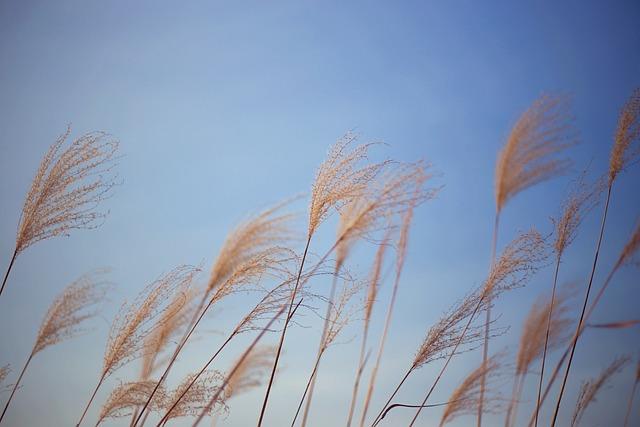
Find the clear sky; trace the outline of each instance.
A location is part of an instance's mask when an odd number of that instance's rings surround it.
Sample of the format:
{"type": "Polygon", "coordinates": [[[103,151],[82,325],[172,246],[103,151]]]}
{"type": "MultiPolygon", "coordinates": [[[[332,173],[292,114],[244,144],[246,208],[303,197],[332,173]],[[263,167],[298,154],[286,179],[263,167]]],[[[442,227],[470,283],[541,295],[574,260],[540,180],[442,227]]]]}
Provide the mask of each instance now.
{"type": "MultiPolygon", "coordinates": [[[[593,175],[605,172],[619,108],[640,80],[640,5],[634,1],[599,1],[283,2],[170,2],[2,1],[0,13],[0,266],[9,263],[21,206],[42,154],[70,122],[75,136],[90,130],[105,130],[121,140],[120,185],[105,206],[112,212],[101,228],[34,245],[19,257],[0,302],[0,365],[11,363],[15,374],[28,354],[42,317],[53,297],[74,278],[95,267],[110,266],[116,287],[102,317],[93,322],[91,332],[37,355],[5,419],[12,426],[68,425],[76,419],[97,378],[109,324],[118,305],[162,273],[181,263],[210,265],[228,230],[248,213],[309,189],[316,169],[332,142],[352,128],[366,140],[386,142],[376,153],[405,161],[426,159],[439,173],[433,185],[445,185],[440,195],[417,212],[395,318],[373,408],[377,408],[410,362],[424,332],[449,305],[483,280],[488,266],[494,210],[493,173],[496,155],[518,115],[541,93],[569,93],[582,145],[570,151],[575,172],[590,164],[593,175]]],[[[359,342],[359,323],[345,334],[345,343],[328,352],[314,400],[312,426],[341,425],[346,415],[359,342]]],[[[585,336],[570,379],[562,419],[570,417],[580,379],[595,375],[616,355],[640,352],[638,329],[590,332],[585,336]]],[[[547,233],[571,176],[566,176],[520,194],[504,211],[499,247],[532,224],[547,233]]],[[[638,167],[622,176],[615,188],[596,282],[599,286],[639,216],[638,167]]],[[[266,425],[288,426],[313,354],[286,350],[266,425]]],[[[515,349],[523,318],[536,296],[550,288],[551,268],[543,269],[527,288],[513,292],[497,303],[500,325],[512,327],[491,349],[515,349]]],[[[609,321],[638,317],[638,270],[626,270],[618,275],[596,318],[609,321]]],[[[240,300],[229,300],[207,326],[208,330],[183,357],[171,381],[201,364],[233,322],[230,315],[243,307],[240,300]]],[[[561,281],[576,281],[583,286],[593,254],[600,207],[586,221],[563,266],[561,281]]],[[[605,425],[621,418],[633,377],[629,366],[590,410],[586,425],[605,425]]],[[[243,426],[256,422],[263,389],[231,402],[231,413],[222,425],[243,426]]],[[[433,401],[444,401],[459,381],[481,361],[477,351],[454,360],[433,401]]],[[[401,402],[416,403],[430,385],[438,364],[418,372],[399,396],[401,402]]],[[[309,329],[294,329],[287,342],[315,350],[319,326],[309,318],[309,329]]],[[[96,399],[101,404],[112,386],[137,374],[135,363],[114,375],[96,399]]],[[[423,412],[420,426],[437,425],[440,409],[423,412]]],[[[528,409],[534,396],[535,382],[531,375],[524,391],[528,409]]],[[[224,370],[245,343],[240,341],[220,363],[224,370]]],[[[400,425],[412,414],[398,412],[387,425],[400,425]]],[[[353,264],[366,270],[371,260],[363,254],[353,264]]],[[[451,425],[466,426],[473,419],[464,416],[451,425]]],[[[486,425],[499,425],[503,417],[489,417],[486,425]]],[[[95,419],[99,404],[89,411],[89,420],[95,419]]],[[[319,240],[315,252],[322,252],[326,241],[319,240]]],[[[334,235],[329,222],[322,233],[334,235]]],[[[640,422],[636,403],[635,422],[640,422]]]]}

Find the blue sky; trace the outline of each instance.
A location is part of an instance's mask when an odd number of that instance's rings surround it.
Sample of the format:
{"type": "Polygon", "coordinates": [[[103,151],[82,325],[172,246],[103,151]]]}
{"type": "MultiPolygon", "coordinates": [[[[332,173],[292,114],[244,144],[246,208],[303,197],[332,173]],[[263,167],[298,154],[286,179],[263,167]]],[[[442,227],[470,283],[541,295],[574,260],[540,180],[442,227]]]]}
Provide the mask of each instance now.
{"type": "MultiPolygon", "coordinates": [[[[75,419],[98,374],[109,321],[122,299],[133,296],[147,283],[180,263],[210,264],[229,229],[249,213],[308,189],[329,145],[351,128],[360,133],[363,141],[385,141],[376,155],[410,162],[421,158],[432,163],[443,192],[417,212],[402,287],[379,388],[388,391],[408,363],[428,326],[458,298],[483,279],[488,266],[493,215],[493,172],[496,155],[518,115],[541,93],[569,93],[581,144],[570,152],[575,173],[590,164],[593,176],[605,171],[619,108],[640,81],[640,7],[634,1],[508,2],[188,2],[29,2],[0,3],[0,226],[0,263],[9,261],[22,202],[43,153],[70,122],[75,136],[90,130],[106,130],[121,141],[120,186],[106,205],[111,214],[102,228],[38,244],[19,257],[0,302],[0,365],[10,362],[16,371],[31,347],[40,320],[52,298],[73,278],[96,267],[110,266],[117,289],[91,333],[41,353],[29,371],[8,415],[8,425],[65,425],[75,419]]],[[[315,398],[313,425],[339,425],[345,417],[358,346],[357,339],[328,353],[315,398]]],[[[570,178],[570,174],[522,193],[504,209],[500,246],[531,225],[548,232],[570,178]]],[[[600,284],[639,216],[637,166],[616,183],[596,284],[600,284]]],[[[595,374],[617,354],[637,353],[638,330],[629,330],[585,335],[582,357],[577,358],[563,416],[569,418],[580,379],[595,374]]],[[[267,423],[280,426],[290,419],[312,356],[286,352],[267,423]]],[[[511,293],[497,304],[501,324],[512,326],[491,348],[515,347],[526,311],[537,295],[550,288],[550,269],[546,268],[524,289],[511,293]]],[[[637,270],[625,270],[618,277],[596,317],[614,320],[638,316],[637,270]]],[[[561,281],[583,280],[588,274],[600,213],[597,208],[584,224],[564,263],[561,281]]],[[[591,410],[587,425],[601,424],[620,415],[631,383],[631,369],[625,370],[591,410]]],[[[236,400],[224,425],[251,425],[257,417],[261,391],[236,400]]],[[[441,402],[480,359],[475,352],[455,360],[435,399],[441,402]]],[[[436,371],[436,364],[419,372],[399,397],[406,402],[419,400],[436,371]]],[[[213,332],[195,343],[175,377],[199,365],[217,337],[213,332]]],[[[209,329],[222,332],[232,326],[226,314],[242,309],[241,301],[229,301],[209,329]]],[[[311,328],[294,330],[290,341],[316,347],[318,327],[310,321],[311,328]]],[[[319,253],[333,232],[329,221],[315,249],[319,253]]],[[[435,425],[439,410],[422,414],[423,426],[435,425]]],[[[352,263],[365,271],[370,262],[365,252],[352,263]]],[[[135,363],[111,379],[135,376],[135,363]]],[[[221,363],[228,364],[242,347],[240,342],[221,363]]],[[[531,379],[525,397],[531,400],[535,383],[531,379]]],[[[407,414],[398,414],[391,422],[401,425],[407,414]]],[[[386,397],[382,391],[374,399],[374,408],[386,397]]],[[[464,425],[472,419],[461,418],[451,425],[464,425]]],[[[108,387],[99,394],[99,403],[105,399],[108,387]]],[[[356,335],[359,324],[346,334],[356,335]]]]}

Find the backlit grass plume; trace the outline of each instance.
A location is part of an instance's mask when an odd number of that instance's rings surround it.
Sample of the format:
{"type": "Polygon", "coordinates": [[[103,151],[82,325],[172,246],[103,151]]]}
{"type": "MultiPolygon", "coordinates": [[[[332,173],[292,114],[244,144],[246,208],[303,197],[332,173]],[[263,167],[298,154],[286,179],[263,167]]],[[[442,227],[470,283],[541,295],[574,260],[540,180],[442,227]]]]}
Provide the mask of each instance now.
{"type": "Polygon", "coordinates": [[[332,209],[341,209],[344,205],[365,193],[369,184],[380,172],[388,162],[368,164],[363,166],[360,164],[367,159],[368,151],[373,144],[354,145],[357,139],[357,134],[348,133],[338,141],[330,150],[326,160],[322,163],[317,173],[312,187],[307,234],[309,238],[314,234],[318,227],[329,214],[332,209]]]}
{"type": "Polygon", "coordinates": [[[613,185],[619,174],[627,166],[636,160],[640,151],[638,144],[640,133],[640,87],[633,91],[631,96],[622,108],[614,136],[613,145],[610,156],[607,193],[601,224],[590,275],[575,336],[572,345],[567,366],[565,370],[559,395],[557,399],[551,426],[554,427],[558,416],[562,399],[570,371],[578,340],[580,336],[579,332],[582,327],[586,309],[589,299],[599,255],[600,247],[602,242],[613,185]]]}
{"type": "MultiPolygon", "coordinates": [[[[613,278],[620,269],[625,266],[637,266],[637,258],[640,251],[640,222],[635,227],[630,238],[621,251],[615,264],[608,274],[602,285],[595,296],[591,300],[589,307],[584,307],[569,346],[555,366],[544,392],[541,396],[540,403],[536,406],[538,411],[548,394],[565,361],[568,357],[570,363],[574,354],[579,339],[586,328],[588,320],[601,301],[613,278]]],[[[569,363],[564,371],[564,375],[555,408],[552,423],[557,422],[561,399],[567,382],[570,365],[569,363]]]]}
{"type": "Polygon", "coordinates": [[[542,392],[542,385],[545,371],[547,350],[551,324],[554,311],[559,271],[564,252],[576,237],[577,230],[584,218],[597,204],[604,186],[604,180],[599,180],[591,186],[585,182],[586,170],[575,183],[568,196],[563,203],[561,216],[551,219],[554,225],[555,237],[553,247],[555,254],[555,267],[549,312],[546,322],[547,326],[541,364],[541,371],[538,383],[537,402],[533,424],[537,427],[538,416],[542,392]]]}
{"type": "Polygon", "coordinates": [[[268,374],[268,369],[271,365],[275,352],[274,348],[269,346],[258,347],[251,351],[246,358],[238,363],[238,368],[229,378],[225,387],[224,387],[222,400],[228,405],[230,399],[248,391],[261,385],[263,377],[268,374]]]}
{"type": "Polygon", "coordinates": [[[42,160],[34,178],[23,206],[17,231],[14,252],[4,278],[0,293],[4,290],[7,279],[16,257],[30,246],[40,241],[57,236],[65,236],[70,234],[72,230],[94,228],[98,226],[106,214],[97,210],[98,205],[108,196],[115,183],[111,172],[114,166],[114,161],[118,145],[110,136],[102,132],[92,132],[81,136],[64,147],[70,133],[70,127],[49,149],[42,160]]]}
{"type": "MultiPolygon", "coordinates": [[[[252,217],[242,223],[229,233],[222,246],[216,259],[213,264],[210,276],[203,294],[185,333],[172,355],[157,384],[158,388],[163,383],[174,364],[178,356],[210,308],[223,298],[252,284],[270,269],[282,270],[282,265],[290,260],[292,252],[280,245],[291,239],[290,222],[293,216],[279,213],[284,204],[279,204],[252,217]]],[[[134,427],[142,418],[148,404],[153,397],[153,392],[147,403],[143,406],[134,423],[134,427]]]]}
{"type": "Polygon", "coordinates": [[[4,407],[0,420],[2,420],[23,377],[34,356],[48,347],[52,346],[78,335],[81,331],[81,326],[84,322],[97,314],[97,306],[104,298],[106,290],[106,283],[98,279],[98,274],[88,274],[81,277],[66,287],[63,292],[54,299],[42,322],[33,347],[13,387],[11,394],[4,407]]]}
{"type": "Polygon", "coordinates": [[[554,349],[564,344],[570,337],[570,328],[572,321],[568,314],[571,308],[567,305],[569,294],[561,293],[554,299],[546,295],[537,299],[530,310],[523,327],[516,359],[515,372],[511,401],[507,412],[505,426],[516,425],[518,404],[522,392],[526,376],[531,370],[533,363],[544,355],[544,351],[554,349]]]}
{"type": "Polygon", "coordinates": [[[193,302],[197,292],[194,288],[191,287],[193,275],[188,275],[185,280],[180,282],[171,300],[158,323],[160,325],[145,339],[142,361],[142,366],[141,379],[144,380],[148,379],[158,366],[158,358],[169,343],[186,328],[193,314],[195,308],[193,302]]]}
{"type": "Polygon", "coordinates": [[[406,212],[427,200],[434,197],[438,190],[424,188],[424,184],[431,176],[427,173],[428,167],[421,162],[413,164],[398,164],[391,167],[377,180],[372,181],[366,192],[352,200],[344,206],[340,213],[339,225],[337,230],[336,265],[336,270],[340,270],[353,243],[359,239],[366,238],[372,239],[374,233],[389,227],[397,227],[397,223],[402,223],[406,212]]]}
{"type": "Polygon", "coordinates": [[[636,88],[621,110],[616,131],[614,137],[614,145],[610,155],[609,176],[609,182],[611,183],[615,180],[619,173],[625,169],[628,165],[637,160],[638,155],[640,155],[640,147],[637,145],[640,138],[640,88],[636,88]]]}
{"type": "Polygon", "coordinates": [[[607,367],[601,372],[599,376],[593,379],[583,382],[580,389],[578,400],[575,407],[571,422],[571,426],[577,425],[580,421],[588,407],[595,401],[598,394],[605,386],[612,376],[621,370],[629,361],[629,357],[618,357],[607,367]]]}
{"type": "MultiPolygon", "coordinates": [[[[118,418],[130,416],[135,412],[136,408],[144,403],[154,387],[155,382],[150,380],[141,380],[120,384],[113,390],[102,407],[97,420],[96,427],[108,418],[118,418]]],[[[158,393],[158,398],[154,401],[157,405],[161,404],[164,397],[164,393],[158,393]]]]}
{"type": "MultiPolygon", "coordinates": [[[[192,383],[193,378],[195,374],[190,374],[167,396],[164,409],[167,411],[163,419],[162,424],[166,424],[168,420],[186,416],[196,416],[200,414],[202,410],[206,408],[210,398],[219,388],[224,379],[224,375],[217,371],[207,371],[192,383]]],[[[216,411],[226,408],[224,401],[220,399],[216,404],[207,409],[207,415],[210,415],[216,411]]]]}
{"type": "MultiPolygon", "coordinates": [[[[449,403],[445,408],[440,423],[440,427],[452,421],[457,417],[462,415],[475,413],[480,401],[482,377],[488,381],[492,378],[496,378],[499,375],[502,364],[498,356],[493,356],[466,377],[463,381],[454,391],[449,399],[449,403]]],[[[499,398],[493,397],[487,400],[487,405],[492,409],[491,404],[494,410],[499,404],[499,398]]]]}
{"type": "Polygon", "coordinates": [[[501,150],[498,156],[495,175],[495,189],[496,211],[500,212],[508,201],[520,192],[536,184],[546,180],[566,170],[569,164],[567,160],[556,158],[560,153],[572,144],[571,136],[570,117],[566,100],[562,97],[545,95],[535,101],[520,117],[512,129],[505,145],[501,150]]]}
{"type": "MultiPolygon", "coordinates": [[[[570,164],[569,160],[558,157],[565,149],[574,144],[571,125],[571,118],[568,111],[568,103],[564,97],[558,96],[543,95],[535,101],[520,117],[512,129],[506,143],[498,155],[495,172],[495,199],[496,207],[491,254],[491,264],[494,263],[498,239],[500,216],[503,209],[508,201],[522,191],[534,185],[547,180],[565,171],[570,164]]],[[[483,351],[483,361],[487,361],[489,350],[489,325],[491,321],[491,310],[492,304],[488,304],[486,309],[485,332],[485,341],[483,351]]],[[[481,387],[480,403],[478,407],[478,427],[482,425],[483,387],[481,387]]],[[[488,294],[489,302],[492,294],[488,294]]]]}
{"type": "Polygon", "coordinates": [[[479,304],[484,304],[481,300],[481,292],[475,291],[466,296],[444,313],[441,317],[427,332],[415,355],[411,365],[373,422],[376,423],[385,416],[389,405],[409,376],[416,370],[434,361],[444,359],[463,352],[470,347],[472,347],[483,339],[483,326],[472,326],[468,320],[479,310],[479,304]]]}
{"type": "MultiPolygon", "coordinates": [[[[328,216],[332,209],[338,210],[350,202],[365,194],[370,183],[384,168],[389,162],[376,163],[361,165],[363,161],[367,159],[367,154],[371,144],[353,146],[357,136],[353,134],[347,134],[334,145],[330,151],[326,160],[320,165],[312,187],[307,230],[307,237],[300,265],[297,279],[292,291],[288,309],[266,391],[257,426],[261,426],[263,421],[278,363],[296,298],[300,279],[312,237],[320,225],[328,216]]],[[[338,240],[327,254],[333,250],[339,244],[338,240]]]]}
{"type": "MultiPolygon", "coordinates": [[[[477,302],[455,344],[439,373],[418,409],[412,421],[413,424],[417,419],[424,406],[441,378],[452,358],[456,353],[458,347],[464,340],[473,320],[480,309],[487,309],[493,299],[505,292],[525,284],[539,268],[540,264],[546,257],[544,240],[538,232],[533,229],[520,235],[508,244],[497,261],[493,263],[491,271],[479,291],[477,302]]],[[[485,322],[484,342],[486,343],[491,331],[491,322],[485,322]]],[[[481,378],[480,399],[477,405],[479,412],[482,408],[483,386],[484,380],[481,378]]],[[[477,420],[481,422],[481,416],[477,420]]]]}
{"type": "Polygon", "coordinates": [[[98,390],[106,378],[123,365],[140,356],[144,348],[145,340],[161,325],[158,321],[169,308],[168,301],[171,301],[172,294],[185,282],[190,282],[198,270],[194,267],[182,265],[160,277],[148,286],[130,303],[124,303],[113,321],[107,342],[99,379],[97,384],[77,424],[80,425],[98,390]]]}

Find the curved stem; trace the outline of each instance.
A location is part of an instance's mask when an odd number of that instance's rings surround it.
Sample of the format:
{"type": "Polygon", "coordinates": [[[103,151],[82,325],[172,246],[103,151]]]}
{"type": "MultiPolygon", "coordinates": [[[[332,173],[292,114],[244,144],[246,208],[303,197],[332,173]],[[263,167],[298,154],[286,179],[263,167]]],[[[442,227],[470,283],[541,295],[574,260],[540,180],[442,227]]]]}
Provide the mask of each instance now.
{"type": "Polygon", "coordinates": [[[558,396],[551,424],[551,427],[555,426],[559,412],[562,398],[566,385],[575,351],[581,330],[583,327],[583,323],[593,281],[598,259],[601,244],[603,237],[612,188],[612,184],[610,184],[608,188],[606,200],[598,239],[592,267],[589,281],[585,295],[580,317],[574,337],[566,369],[564,375],[559,395],[558,396]]]}
{"type": "Polygon", "coordinates": [[[76,425],[76,427],[79,427],[83,420],[89,408],[95,397],[98,390],[102,384],[106,376],[106,373],[103,373],[89,400],[79,420],[76,425]]]}
{"type": "MultiPolygon", "coordinates": [[[[492,300],[491,291],[487,297],[488,301],[486,310],[485,331],[483,351],[483,366],[486,365],[488,359],[491,315],[491,304],[492,300]]],[[[482,421],[484,398],[486,383],[486,378],[485,373],[483,373],[480,380],[480,392],[477,415],[477,426],[481,427],[482,421]]],[[[493,268],[495,261],[496,250],[498,235],[500,211],[497,211],[496,214],[494,224],[492,248],[490,269],[493,268]]]]}
{"type": "Polygon", "coordinates": [[[547,322],[544,347],[541,365],[541,371],[538,386],[535,415],[535,427],[537,427],[540,402],[545,366],[550,331],[550,327],[554,308],[557,283],[559,269],[561,257],[561,254],[558,254],[556,262],[552,292],[549,312],[547,322]]]}
{"type": "Polygon", "coordinates": [[[395,396],[408,377],[413,371],[414,367],[412,366],[406,373],[395,389],[378,414],[374,420],[372,427],[377,425],[380,421],[387,414],[385,410],[391,401],[395,396]]]}
{"type": "Polygon", "coordinates": [[[269,397],[278,363],[282,349],[288,325],[290,321],[295,299],[300,281],[301,276],[311,240],[311,235],[309,235],[307,240],[297,276],[295,285],[290,299],[288,311],[280,338],[276,354],[269,381],[257,425],[259,427],[261,426],[263,421],[269,397]]]}
{"type": "Polygon", "coordinates": [[[393,404],[388,407],[384,412],[380,418],[381,421],[385,416],[386,416],[389,411],[397,407],[414,408],[429,408],[443,406],[460,401],[465,399],[461,399],[457,400],[445,402],[433,404],[421,405],[399,404],[393,404]]]}
{"type": "Polygon", "coordinates": [[[30,363],[34,355],[33,351],[28,358],[14,386],[7,402],[6,403],[2,413],[0,416],[0,423],[1,423],[16,391],[26,370],[30,363]]]}
{"type": "Polygon", "coordinates": [[[443,366],[438,375],[435,381],[428,392],[417,411],[410,424],[409,427],[413,426],[419,415],[422,409],[422,406],[425,405],[428,399],[429,398],[453,357],[455,355],[458,348],[462,342],[466,333],[472,322],[478,310],[479,310],[483,303],[486,293],[481,295],[476,306],[471,314],[467,323],[461,333],[454,347],[443,366]]]}
{"type": "Polygon", "coordinates": [[[4,276],[3,282],[1,287],[0,290],[0,295],[1,295],[4,289],[9,275],[13,265],[18,253],[17,254],[17,249],[15,249],[13,254],[11,260],[4,276]]]}

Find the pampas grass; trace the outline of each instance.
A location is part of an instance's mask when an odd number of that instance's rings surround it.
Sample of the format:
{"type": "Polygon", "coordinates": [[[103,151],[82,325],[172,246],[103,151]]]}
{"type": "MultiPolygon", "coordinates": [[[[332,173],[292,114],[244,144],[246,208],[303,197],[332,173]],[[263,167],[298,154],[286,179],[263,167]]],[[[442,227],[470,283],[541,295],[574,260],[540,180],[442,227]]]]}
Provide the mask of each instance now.
{"type": "Polygon", "coordinates": [[[189,266],[180,266],[160,277],[145,288],[134,301],[122,305],[112,325],[107,342],[100,374],[98,382],[77,424],[79,426],[82,422],[98,390],[106,378],[119,368],[141,355],[145,341],[160,325],[157,320],[162,318],[164,313],[171,308],[167,303],[174,292],[185,282],[190,282],[197,269],[189,266]]]}
{"type": "MultiPolygon", "coordinates": [[[[96,420],[97,426],[109,419],[131,417],[131,426],[142,426],[150,416],[158,427],[178,418],[195,417],[194,426],[208,416],[214,422],[229,411],[228,400],[263,384],[265,388],[257,425],[265,424],[269,399],[289,327],[304,325],[310,313],[322,332],[315,356],[308,359],[310,371],[291,426],[310,423],[315,388],[324,356],[354,319],[362,320],[357,355],[341,363],[356,363],[346,424],[368,425],[368,409],[378,388],[377,377],[387,363],[383,359],[408,250],[411,227],[418,206],[436,196],[440,188],[431,188],[431,166],[423,162],[368,161],[368,152],[375,144],[358,145],[355,134],[348,134],[333,146],[326,160],[320,165],[312,186],[307,220],[298,234],[293,227],[295,216],[285,212],[288,201],[249,217],[228,234],[202,283],[195,283],[201,268],[182,265],[149,284],[133,302],[123,304],[111,326],[98,379],[77,424],[82,423],[104,382],[131,361],[141,359],[137,380],[120,378],[101,407],[96,420]],[[244,294],[256,299],[232,324],[223,318],[215,323],[226,330],[214,347],[209,343],[200,363],[171,388],[167,376],[182,357],[187,344],[229,296],[244,294]],[[224,375],[216,363],[235,336],[252,333],[252,342],[241,351],[224,375]],[[373,245],[369,271],[365,281],[352,274],[354,248],[364,243],[373,245]],[[310,244],[325,241],[319,230],[333,212],[339,213],[335,235],[320,252],[310,244]],[[257,347],[268,332],[277,332],[275,346],[257,347]],[[388,278],[391,284],[387,301],[381,300],[380,285],[388,278]],[[371,351],[372,331],[381,332],[371,351]],[[368,383],[360,385],[368,370],[368,383]],[[386,312],[377,313],[381,302],[386,312]]],[[[409,426],[415,426],[423,408],[445,405],[441,426],[465,414],[476,414],[479,427],[484,413],[507,409],[505,425],[515,425],[526,378],[542,360],[535,411],[531,414],[531,424],[536,423],[542,403],[568,358],[552,422],[556,419],[577,342],[587,326],[611,332],[639,324],[637,319],[588,323],[615,275],[624,267],[638,263],[640,223],[635,228],[593,299],[590,293],[614,182],[638,157],[640,92],[636,89],[620,116],[607,174],[594,184],[586,184],[586,171],[577,181],[553,221],[554,241],[531,229],[518,235],[496,256],[500,215],[510,200],[526,189],[566,171],[569,164],[562,154],[574,142],[565,98],[543,95],[519,118],[497,159],[495,188],[496,206],[490,269],[484,281],[470,290],[430,327],[407,362],[406,371],[371,425],[381,424],[392,408],[415,408],[409,426]],[[560,265],[584,218],[597,204],[605,187],[607,194],[591,275],[575,332],[568,334],[573,320],[569,315],[568,292],[557,290],[560,265]],[[552,255],[555,265],[552,290],[532,304],[523,326],[514,366],[505,366],[503,354],[489,355],[489,341],[509,330],[490,314],[501,294],[525,286],[552,255]],[[428,403],[455,356],[482,348],[483,363],[461,382],[447,403],[428,403]],[[434,362],[439,362],[420,402],[392,402],[411,374],[434,362]],[[510,401],[501,399],[494,381],[502,377],[504,368],[515,371],[510,401]],[[552,374],[545,373],[545,358],[558,347],[567,348],[552,374]],[[549,377],[544,395],[541,382],[549,377]]],[[[80,228],[94,228],[105,215],[95,209],[114,186],[110,174],[116,147],[104,134],[88,134],[63,149],[68,131],[45,157],[23,209],[15,250],[5,281],[17,255],[36,242],[80,228]]],[[[104,288],[91,280],[71,286],[53,303],[40,328],[31,353],[4,408],[5,413],[34,355],[79,333],[79,326],[95,314],[95,304],[104,297],[104,288]]],[[[583,385],[573,420],[576,424],[612,375],[627,362],[618,358],[601,376],[583,385]]],[[[625,423],[627,424],[640,374],[640,364],[631,391],[625,423]]],[[[309,350],[297,343],[290,343],[292,351],[309,350]]],[[[0,382],[9,374],[8,367],[0,368],[0,382]]],[[[340,386],[351,385],[344,377],[340,386]]]]}
{"type": "MultiPolygon", "coordinates": [[[[297,293],[300,279],[302,273],[312,237],[320,225],[327,217],[332,209],[338,209],[364,195],[369,184],[389,162],[376,163],[360,166],[361,162],[367,158],[367,154],[371,144],[359,145],[349,151],[357,137],[353,134],[347,134],[332,147],[327,158],[321,165],[317,173],[312,187],[307,232],[307,237],[296,281],[292,291],[287,315],[281,334],[258,422],[258,427],[262,425],[277,367],[297,293]]],[[[340,237],[329,252],[339,245],[342,237],[340,237]]]]}
{"type": "Polygon", "coordinates": [[[552,350],[564,344],[570,337],[569,329],[573,321],[567,316],[571,308],[567,305],[569,294],[561,293],[556,297],[555,293],[551,296],[546,295],[538,299],[531,308],[523,327],[516,359],[515,374],[511,401],[507,411],[505,426],[515,425],[517,418],[517,410],[525,379],[535,361],[543,356],[547,350],[552,350]]]}
{"type": "Polygon", "coordinates": [[[597,394],[603,389],[612,376],[621,370],[629,361],[629,357],[618,357],[606,368],[601,372],[599,376],[593,379],[583,382],[580,389],[578,400],[575,407],[571,422],[571,426],[577,425],[580,421],[586,410],[592,403],[596,401],[597,394]]]}
{"type": "Polygon", "coordinates": [[[365,354],[371,317],[381,279],[381,274],[386,252],[389,245],[390,235],[389,237],[389,230],[377,249],[370,275],[368,279],[364,308],[363,335],[361,343],[360,352],[352,393],[347,422],[347,426],[350,426],[354,413],[357,399],[360,380],[365,366],[366,358],[365,354]]]}
{"type": "MultiPolygon", "coordinates": [[[[103,405],[99,414],[96,427],[108,418],[119,418],[129,416],[135,413],[136,408],[144,403],[153,389],[156,382],[149,380],[139,380],[137,381],[122,383],[112,390],[109,396],[103,405]]],[[[159,395],[159,405],[164,398],[164,393],[159,395]]]]}
{"type": "MultiPolygon", "coordinates": [[[[296,413],[292,422],[292,426],[295,425],[296,420],[306,396],[306,404],[302,420],[302,426],[305,426],[308,418],[313,396],[314,388],[321,359],[325,352],[335,341],[338,336],[342,331],[351,321],[358,310],[350,305],[351,300],[361,291],[364,283],[348,276],[344,280],[342,289],[335,301],[333,301],[333,296],[329,299],[323,332],[313,368],[298,406],[296,413]]],[[[334,273],[334,284],[337,277],[334,273]]]]}
{"type": "Polygon", "coordinates": [[[587,286],[576,333],[574,338],[556,404],[552,421],[552,427],[555,425],[559,412],[562,398],[569,374],[583,322],[591,290],[599,255],[600,248],[605,228],[606,221],[613,185],[620,172],[624,170],[637,156],[640,151],[640,147],[636,146],[640,140],[640,89],[636,89],[622,109],[620,115],[614,138],[614,142],[610,157],[609,176],[606,199],[602,217],[599,235],[597,242],[589,281],[587,286]]]}
{"type": "Polygon", "coordinates": [[[578,227],[588,212],[594,208],[598,202],[601,193],[603,189],[603,181],[601,180],[590,186],[584,180],[586,170],[577,181],[566,199],[563,203],[562,214],[557,218],[552,218],[555,228],[555,240],[553,246],[556,261],[553,282],[551,297],[551,305],[549,309],[544,347],[542,356],[541,371],[538,386],[534,424],[537,427],[539,408],[541,402],[542,384],[543,383],[550,329],[554,308],[559,270],[563,255],[567,247],[572,243],[576,236],[578,227]]]}
{"type": "Polygon", "coordinates": [[[65,148],[63,147],[70,134],[70,127],[50,148],[41,162],[26,197],[21,213],[16,236],[14,252],[0,288],[0,296],[4,289],[16,257],[33,244],[57,236],[68,236],[73,230],[96,228],[107,214],[96,209],[102,201],[108,197],[115,183],[112,173],[118,143],[107,134],[102,132],[87,133],[74,140],[65,148]]]}
{"type": "MultiPolygon", "coordinates": [[[[289,224],[293,216],[279,213],[284,204],[279,204],[256,215],[243,222],[228,235],[213,265],[207,285],[199,303],[193,313],[193,317],[184,335],[172,355],[157,383],[156,387],[160,386],[166,378],[180,353],[197,327],[211,307],[227,296],[245,287],[253,284],[255,280],[272,268],[279,268],[278,264],[286,263],[289,252],[279,245],[289,240],[291,236],[289,224]]],[[[133,426],[139,423],[148,405],[153,397],[154,391],[142,408],[133,426]]]]}
{"type": "Polygon", "coordinates": [[[44,317],[39,330],[33,347],[14,385],[0,417],[0,423],[4,417],[24,375],[34,356],[49,347],[60,343],[77,335],[81,332],[80,326],[97,314],[97,306],[104,298],[106,291],[106,283],[97,279],[99,274],[88,274],[81,277],[66,287],[62,293],[57,296],[44,317]]]}
{"type": "Polygon", "coordinates": [[[186,416],[197,416],[202,412],[210,416],[213,412],[227,407],[223,400],[217,400],[214,405],[208,405],[211,394],[218,393],[224,378],[223,374],[217,371],[207,371],[194,380],[196,374],[189,374],[183,380],[172,392],[168,393],[164,403],[165,414],[161,421],[157,424],[158,426],[166,424],[169,420],[186,416]]]}
{"type": "MultiPolygon", "coordinates": [[[[508,201],[522,191],[534,185],[547,180],[564,172],[571,163],[567,160],[557,156],[574,143],[570,124],[571,118],[568,112],[568,103],[564,97],[544,95],[538,99],[520,116],[498,156],[495,173],[495,198],[496,208],[491,255],[491,263],[494,263],[499,230],[500,214],[508,201]]],[[[487,361],[489,350],[489,325],[491,321],[491,310],[492,304],[488,304],[486,309],[485,332],[485,339],[483,351],[483,362],[487,361]]],[[[482,378],[478,411],[477,426],[481,426],[484,395],[484,378],[482,378]]],[[[488,301],[491,302],[491,294],[488,301]]]]}
{"type": "MultiPolygon", "coordinates": [[[[498,376],[502,367],[502,363],[499,354],[490,358],[484,363],[469,374],[463,381],[454,391],[449,399],[449,403],[445,408],[439,425],[442,426],[458,417],[462,415],[475,413],[481,401],[482,377],[486,381],[498,376]]],[[[499,398],[496,396],[489,400],[490,404],[496,407],[499,403],[499,398]]],[[[414,418],[410,425],[416,422],[414,418]]]]}

